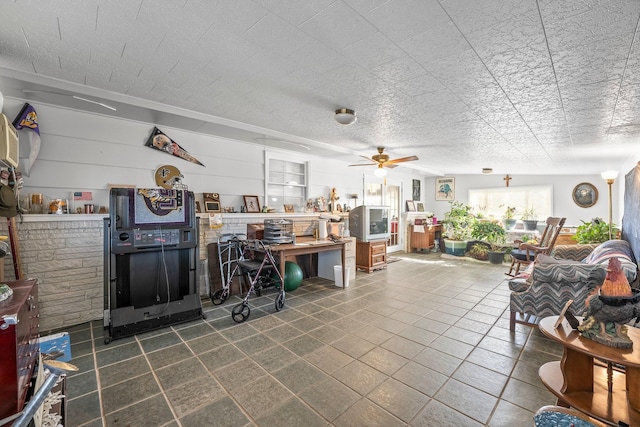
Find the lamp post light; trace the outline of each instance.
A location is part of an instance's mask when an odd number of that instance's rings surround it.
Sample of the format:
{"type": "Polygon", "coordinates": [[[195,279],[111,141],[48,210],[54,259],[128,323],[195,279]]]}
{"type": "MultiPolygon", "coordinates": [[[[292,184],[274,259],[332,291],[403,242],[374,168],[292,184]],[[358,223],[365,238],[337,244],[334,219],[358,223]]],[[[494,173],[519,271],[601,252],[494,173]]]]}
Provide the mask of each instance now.
{"type": "Polygon", "coordinates": [[[610,170],[612,171],[606,171],[601,173],[602,178],[607,182],[608,186],[608,205],[609,235],[609,240],[612,240],[612,186],[616,179],[618,175],[618,171],[610,170]]]}

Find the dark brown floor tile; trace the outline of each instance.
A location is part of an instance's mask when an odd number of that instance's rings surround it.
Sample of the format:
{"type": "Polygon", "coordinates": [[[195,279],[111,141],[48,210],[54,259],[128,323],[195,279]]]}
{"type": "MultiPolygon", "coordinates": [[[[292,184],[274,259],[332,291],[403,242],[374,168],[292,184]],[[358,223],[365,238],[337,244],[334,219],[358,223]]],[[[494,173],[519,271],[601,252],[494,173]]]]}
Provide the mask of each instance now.
{"type": "Polygon", "coordinates": [[[127,426],[154,427],[162,425],[175,419],[166,401],[161,394],[136,403],[106,415],[107,426],[127,426]]]}
{"type": "Polygon", "coordinates": [[[153,375],[148,373],[130,380],[122,382],[113,386],[107,387],[102,389],[102,396],[104,409],[107,414],[113,412],[154,395],[160,393],[160,389],[153,375]]]}
{"type": "Polygon", "coordinates": [[[172,388],[166,390],[166,394],[172,406],[178,417],[181,417],[201,407],[209,404],[227,395],[226,391],[220,386],[216,380],[209,376],[192,376],[185,376],[186,381],[172,388]]]}
{"type": "Polygon", "coordinates": [[[121,362],[115,363],[99,369],[99,372],[101,387],[108,387],[144,374],[150,372],[150,368],[144,356],[140,356],[121,362]]]}
{"type": "Polygon", "coordinates": [[[448,377],[440,373],[414,362],[410,362],[405,365],[392,376],[392,377],[408,386],[413,388],[428,396],[433,396],[442,386],[446,381],[448,377]]]}
{"type": "Polygon", "coordinates": [[[327,422],[319,415],[299,399],[294,397],[261,416],[257,420],[258,425],[265,426],[292,427],[317,427],[326,426],[327,422]]]}
{"type": "Polygon", "coordinates": [[[361,399],[354,405],[337,418],[334,422],[335,427],[358,427],[362,426],[373,427],[401,427],[405,425],[402,421],[387,412],[367,399],[361,399]]]}
{"type": "Polygon", "coordinates": [[[428,396],[392,378],[391,377],[374,389],[367,397],[376,404],[405,422],[409,422],[424,406],[430,399],[428,396]]]}
{"type": "Polygon", "coordinates": [[[97,391],[74,399],[69,399],[67,402],[67,424],[71,426],[78,426],[101,417],[101,410],[100,399],[97,391]]]}
{"type": "Polygon", "coordinates": [[[216,401],[182,417],[180,420],[183,427],[241,427],[247,425],[249,421],[240,408],[228,396],[216,401]]]}
{"type": "Polygon", "coordinates": [[[154,371],[163,389],[170,389],[189,381],[194,378],[205,378],[209,376],[209,372],[196,357],[192,357],[154,371]]]}
{"type": "Polygon", "coordinates": [[[443,386],[435,395],[434,399],[451,407],[477,421],[483,424],[487,422],[498,399],[498,398],[475,388],[455,380],[449,380],[443,386]]]}

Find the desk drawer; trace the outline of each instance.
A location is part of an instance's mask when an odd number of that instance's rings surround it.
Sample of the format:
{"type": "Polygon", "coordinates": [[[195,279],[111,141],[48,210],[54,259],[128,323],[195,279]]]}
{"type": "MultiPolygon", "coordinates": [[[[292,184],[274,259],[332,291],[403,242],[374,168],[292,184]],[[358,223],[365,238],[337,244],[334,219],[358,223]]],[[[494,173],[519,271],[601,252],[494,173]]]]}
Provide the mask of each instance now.
{"type": "Polygon", "coordinates": [[[386,252],[386,244],[384,243],[381,244],[371,245],[371,252],[372,256],[374,256],[380,254],[385,254],[386,252]]]}

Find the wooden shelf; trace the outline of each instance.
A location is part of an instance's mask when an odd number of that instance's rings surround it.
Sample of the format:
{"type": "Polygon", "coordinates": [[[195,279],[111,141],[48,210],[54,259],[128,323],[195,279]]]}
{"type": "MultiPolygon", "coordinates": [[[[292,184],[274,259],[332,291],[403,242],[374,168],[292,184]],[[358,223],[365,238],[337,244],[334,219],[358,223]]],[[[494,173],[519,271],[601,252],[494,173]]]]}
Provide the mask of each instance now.
{"type": "Polygon", "coordinates": [[[628,336],[633,342],[633,349],[622,349],[606,346],[584,337],[577,331],[572,329],[565,320],[556,329],[554,326],[558,316],[551,316],[541,320],[539,326],[542,334],[563,345],[564,351],[561,361],[548,362],[539,369],[539,375],[543,383],[558,399],[558,404],[571,407],[601,421],[617,424],[620,420],[630,425],[640,425],[640,356],[640,331],[632,327],[628,327],[628,336]],[[624,370],[612,369],[611,392],[609,388],[607,362],[624,367],[624,370]]]}

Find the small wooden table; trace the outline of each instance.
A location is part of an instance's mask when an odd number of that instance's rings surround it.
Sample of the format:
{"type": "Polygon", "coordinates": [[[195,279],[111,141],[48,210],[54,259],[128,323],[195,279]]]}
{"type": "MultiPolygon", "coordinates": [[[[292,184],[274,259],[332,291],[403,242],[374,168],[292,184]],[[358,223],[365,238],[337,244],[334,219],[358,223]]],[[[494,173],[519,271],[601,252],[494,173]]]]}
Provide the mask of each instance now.
{"type": "Polygon", "coordinates": [[[558,405],[574,408],[590,416],[606,423],[617,425],[618,421],[623,421],[632,426],[640,426],[640,329],[628,327],[628,336],[633,342],[633,349],[620,349],[607,346],[581,336],[579,332],[571,328],[565,319],[558,328],[554,328],[558,316],[551,316],[540,320],[539,327],[544,335],[563,345],[564,349],[561,361],[548,362],[539,368],[539,375],[543,383],[558,399],[558,405]],[[625,367],[624,372],[616,369],[612,370],[608,362],[625,367]],[[594,359],[602,361],[606,364],[594,363],[594,359]]]}

